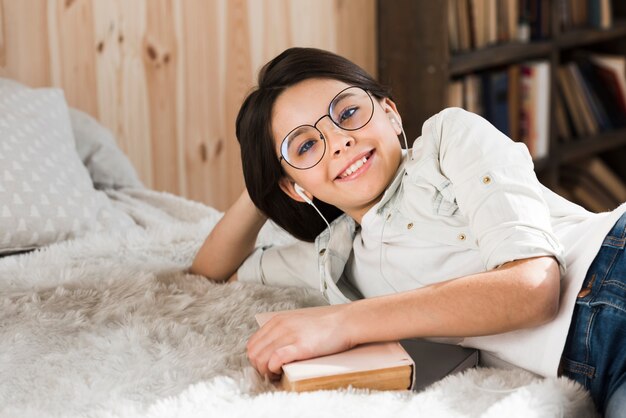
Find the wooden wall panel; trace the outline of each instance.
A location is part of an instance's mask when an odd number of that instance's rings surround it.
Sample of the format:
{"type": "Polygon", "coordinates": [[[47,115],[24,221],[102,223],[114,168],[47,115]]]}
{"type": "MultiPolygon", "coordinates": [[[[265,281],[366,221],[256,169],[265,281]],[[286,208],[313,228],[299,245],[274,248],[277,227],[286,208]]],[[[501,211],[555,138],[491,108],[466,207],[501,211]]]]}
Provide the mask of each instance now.
{"type": "Polygon", "coordinates": [[[8,0],[0,0],[0,76],[13,78],[19,81],[36,87],[47,86],[51,84],[50,63],[50,55],[47,38],[47,11],[46,4],[40,0],[26,0],[22,1],[8,0]]]}
{"type": "Polygon", "coordinates": [[[148,185],[154,185],[152,145],[152,127],[150,121],[150,112],[148,90],[144,60],[143,40],[146,29],[146,0],[108,0],[94,2],[93,8],[96,60],[98,113],[97,118],[114,133],[120,147],[132,160],[143,181],[148,185]]]}
{"type": "Polygon", "coordinates": [[[144,183],[149,187],[182,195],[224,209],[241,193],[243,186],[238,144],[236,140],[234,122],[240,103],[255,83],[257,70],[268,60],[289,46],[312,46],[335,51],[353,60],[376,76],[376,31],[375,0],[0,0],[0,76],[13,78],[34,87],[51,85],[63,88],[69,104],[93,115],[113,132],[121,148],[129,156],[144,183]]]}
{"type": "Polygon", "coordinates": [[[172,0],[151,0],[147,9],[146,31],[143,44],[143,53],[146,76],[148,86],[149,108],[152,131],[151,145],[153,162],[152,169],[153,182],[158,187],[176,194],[180,193],[178,170],[179,158],[178,160],[176,104],[177,98],[176,89],[177,85],[176,64],[178,58],[173,16],[174,12],[172,0]]]}
{"type": "Polygon", "coordinates": [[[3,1],[0,1],[0,68],[6,66],[5,47],[5,41],[4,43],[5,35],[4,12],[3,1]]]}
{"type": "Polygon", "coordinates": [[[194,0],[179,2],[180,60],[182,66],[179,80],[181,96],[179,103],[179,138],[183,144],[184,168],[182,185],[185,196],[223,208],[228,206],[230,195],[216,179],[229,173],[221,164],[218,148],[224,141],[225,113],[222,98],[224,93],[223,78],[223,30],[220,26],[224,20],[223,9],[218,1],[194,0]]]}
{"type": "MultiPolygon", "coordinates": [[[[53,67],[52,74],[56,76],[54,81],[57,86],[63,88],[67,102],[93,115],[98,116],[97,86],[96,79],[96,52],[93,25],[93,2],[89,0],[49,0],[48,4],[50,16],[49,20],[54,30],[48,31],[48,37],[52,33],[55,47],[51,50],[54,55],[51,59],[53,67]]],[[[10,4],[19,0],[9,0],[10,4]]],[[[31,31],[39,29],[31,27],[31,31]]]]}

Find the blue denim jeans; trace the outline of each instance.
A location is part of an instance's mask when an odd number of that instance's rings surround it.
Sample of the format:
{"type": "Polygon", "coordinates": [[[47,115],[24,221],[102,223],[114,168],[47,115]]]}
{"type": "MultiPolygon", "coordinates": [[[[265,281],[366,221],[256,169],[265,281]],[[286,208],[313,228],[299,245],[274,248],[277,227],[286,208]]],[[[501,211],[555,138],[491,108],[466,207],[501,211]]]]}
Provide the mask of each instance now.
{"type": "Polygon", "coordinates": [[[626,416],[626,256],[625,252],[626,236],[626,212],[617,222],[606,237],[588,271],[583,285],[578,295],[561,363],[561,370],[563,374],[579,382],[589,390],[598,410],[607,416],[626,416]]]}

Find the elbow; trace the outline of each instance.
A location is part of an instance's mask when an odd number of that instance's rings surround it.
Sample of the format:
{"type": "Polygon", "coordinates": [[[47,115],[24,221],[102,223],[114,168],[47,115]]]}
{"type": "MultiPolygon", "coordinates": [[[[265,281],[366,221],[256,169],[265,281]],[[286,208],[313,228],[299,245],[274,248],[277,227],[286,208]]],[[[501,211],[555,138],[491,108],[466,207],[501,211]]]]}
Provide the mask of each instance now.
{"type": "Polygon", "coordinates": [[[532,274],[529,278],[531,291],[529,293],[531,299],[529,305],[532,306],[529,321],[531,326],[538,326],[552,321],[557,315],[559,310],[560,294],[560,273],[558,263],[552,258],[545,257],[545,262],[540,264],[539,268],[533,270],[532,274]]]}
{"type": "Polygon", "coordinates": [[[208,279],[213,282],[220,282],[224,281],[230,277],[225,274],[220,275],[219,273],[214,271],[216,269],[211,269],[208,260],[202,258],[199,252],[194,259],[190,268],[189,269],[189,273],[192,274],[206,277],[208,279]]]}

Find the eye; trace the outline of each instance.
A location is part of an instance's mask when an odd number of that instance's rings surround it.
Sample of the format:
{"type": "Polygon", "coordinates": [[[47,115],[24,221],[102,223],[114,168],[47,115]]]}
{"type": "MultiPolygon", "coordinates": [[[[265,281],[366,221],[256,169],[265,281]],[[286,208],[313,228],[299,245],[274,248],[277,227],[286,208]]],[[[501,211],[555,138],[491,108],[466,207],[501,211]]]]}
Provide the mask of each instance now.
{"type": "Polygon", "coordinates": [[[298,149],[298,155],[301,155],[307,152],[316,145],[317,141],[318,140],[312,139],[308,140],[307,140],[300,145],[298,149]]]}
{"type": "Polygon", "coordinates": [[[354,116],[358,109],[358,107],[353,107],[347,108],[347,109],[340,113],[338,122],[340,124],[344,122],[354,116]]]}

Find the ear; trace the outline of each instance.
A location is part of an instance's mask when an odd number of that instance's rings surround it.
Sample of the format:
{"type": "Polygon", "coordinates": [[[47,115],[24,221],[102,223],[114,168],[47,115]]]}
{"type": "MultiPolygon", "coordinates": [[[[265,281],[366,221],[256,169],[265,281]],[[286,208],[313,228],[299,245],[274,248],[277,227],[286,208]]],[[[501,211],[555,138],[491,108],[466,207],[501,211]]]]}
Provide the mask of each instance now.
{"type": "Polygon", "coordinates": [[[387,115],[393,128],[397,135],[400,135],[402,132],[402,122],[401,118],[394,101],[388,98],[381,99],[381,106],[387,115]],[[397,123],[392,123],[394,119],[397,123]]]}
{"type": "MultiPolygon", "coordinates": [[[[279,186],[283,192],[287,195],[292,199],[298,202],[306,203],[298,193],[296,193],[294,185],[295,183],[294,181],[286,177],[282,177],[279,181],[279,186]]],[[[310,200],[313,200],[313,195],[307,191],[303,191],[310,200]]]]}

